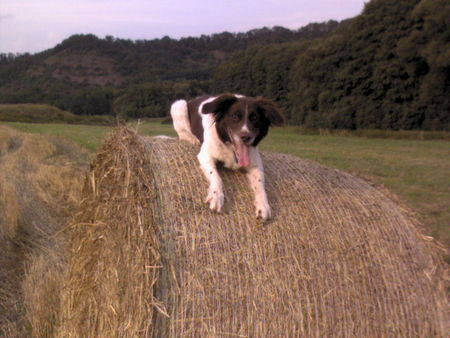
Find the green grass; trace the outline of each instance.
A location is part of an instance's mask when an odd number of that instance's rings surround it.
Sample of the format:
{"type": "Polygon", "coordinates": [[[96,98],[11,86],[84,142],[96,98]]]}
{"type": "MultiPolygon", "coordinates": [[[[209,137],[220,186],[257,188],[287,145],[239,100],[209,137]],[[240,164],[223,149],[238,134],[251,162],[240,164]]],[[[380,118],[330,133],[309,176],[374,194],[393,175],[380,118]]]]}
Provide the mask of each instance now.
{"type": "MultiPolygon", "coordinates": [[[[32,123],[10,122],[0,122],[13,127],[24,132],[66,137],[78,143],[89,150],[96,151],[101,145],[104,139],[113,129],[113,127],[106,126],[84,125],[78,125],[54,123],[32,123]]],[[[160,118],[142,123],[133,122],[129,124],[131,128],[136,129],[142,134],[151,135],[166,135],[175,136],[176,134],[171,124],[162,124],[160,118]]]]}
{"type": "Polygon", "coordinates": [[[161,135],[176,136],[176,133],[171,123],[161,123],[165,119],[151,119],[153,120],[148,120],[144,122],[140,123],[133,122],[129,124],[132,128],[137,128],[138,132],[142,134],[154,136],[155,135],[161,135]]]}
{"type": "Polygon", "coordinates": [[[66,137],[78,143],[82,146],[92,151],[98,150],[105,136],[112,131],[112,127],[85,125],[57,124],[25,123],[15,122],[3,122],[3,124],[11,126],[21,131],[31,133],[37,133],[41,134],[66,137]]]}
{"type": "Polygon", "coordinates": [[[445,140],[450,141],[450,131],[435,131],[413,130],[401,130],[397,131],[389,130],[365,129],[353,130],[346,130],[338,129],[334,130],[326,129],[310,129],[302,127],[295,127],[291,129],[298,133],[306,135],[336,136],[357,137],[373,138],[392,139],[424,140],[445,140]]]}
{"type": "MultiPolygon", "coordinates": [[[[353,137],[348,135],[303,135],[298,132],[298,128],[289,127],[273,129],[261,144],[261,149],[286,153],[315,161],[328,166],[344,170],[361,177],[366,178],[378,185],[382,185],[395,194],[411,209],[415,211],[426,226],[430,234],[450,247],[450,142],[443,140],[429,140],[382,138],[353,137]]],[[[34,132],[68,137],[91,150],[97,149],[104,138],[112,129],[108,127],[55,124],[37,124],[7,123],[9,125],[26,132],[34,132]]],[[[162,134],[176,136],[171,124],[161,124],[159,119],[138,124],[132,123],[131,128],[137,128],[141,134],[152,135],[162,134]]]]}
{"type": "Polygon", "coordinates": [[[111,125],[115,122],[113,116],[103,115],[76,115],[70,112],[62,110],[54,106],[43,104],[0,104],[0,121],[31,123],[65,123],[74,124],[107,125],[111,125]]]}

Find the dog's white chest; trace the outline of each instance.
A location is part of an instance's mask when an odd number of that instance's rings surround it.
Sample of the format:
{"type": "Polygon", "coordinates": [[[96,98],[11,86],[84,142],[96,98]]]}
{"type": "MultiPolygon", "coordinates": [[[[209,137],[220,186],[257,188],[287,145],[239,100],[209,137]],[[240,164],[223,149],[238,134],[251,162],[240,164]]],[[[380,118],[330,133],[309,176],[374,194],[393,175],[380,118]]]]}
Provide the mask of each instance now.
{"type": "Polygon", "coordinates": [[[236,158],[233,151],[232,152],[231,146],[227,146],[222,143],[217,147],[216,151],[217,151],[214,155],[215,158],[219,161],[223,162],[225,167],[233,169],[237,169],[238,168],[238,164],[236,160],[236,158]]]}
{"type": "Polygon", "coordinates": [[[214,120],[211,115],[202,115],[202,122],[204,130],[204,142],[202,146],[206,148],[207,152],[214,160],[223,162],[225,167],[233,169],[237,169],[238,165],[231,145],[224,144],[220,139],[214,124],[214,120]]]}

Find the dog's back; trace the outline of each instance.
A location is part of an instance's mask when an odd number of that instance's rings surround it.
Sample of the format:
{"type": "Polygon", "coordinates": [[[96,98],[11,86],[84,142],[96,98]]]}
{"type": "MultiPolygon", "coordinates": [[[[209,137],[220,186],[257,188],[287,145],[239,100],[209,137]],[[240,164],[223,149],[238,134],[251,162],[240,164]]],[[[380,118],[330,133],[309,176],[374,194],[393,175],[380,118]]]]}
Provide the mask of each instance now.
{"type": "Polygon", "coordinates": [[[209,99],[213,96],[208,96],[204,95],[206,96],[201,96],[194,99],[188,102],[188,112],[191,131],[194,136],[203,144],[203,133],[202,118],[200,110],[201,106],[209,99]]]}

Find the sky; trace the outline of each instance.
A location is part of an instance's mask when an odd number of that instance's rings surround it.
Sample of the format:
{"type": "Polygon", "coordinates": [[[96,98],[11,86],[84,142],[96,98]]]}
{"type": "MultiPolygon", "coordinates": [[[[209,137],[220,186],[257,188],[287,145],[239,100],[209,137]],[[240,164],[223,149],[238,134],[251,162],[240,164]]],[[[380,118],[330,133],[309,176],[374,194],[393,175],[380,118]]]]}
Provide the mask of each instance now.
{"type": "Polygon", "coordinates": [[[223,32],[243,32],[256,28],[279,26],[296,29],[312,22],[322,22],[331,19],[340,20],[360,14],[366,0],[200,0],[49,0],[0,0],[0,53],[36,53],[53,47],[73,34],[94,34],[102,38],[109,35],[119,38],[136,40],[161,38],[167,36],[177,39],[181,37],[207,35],[223,32]]]}

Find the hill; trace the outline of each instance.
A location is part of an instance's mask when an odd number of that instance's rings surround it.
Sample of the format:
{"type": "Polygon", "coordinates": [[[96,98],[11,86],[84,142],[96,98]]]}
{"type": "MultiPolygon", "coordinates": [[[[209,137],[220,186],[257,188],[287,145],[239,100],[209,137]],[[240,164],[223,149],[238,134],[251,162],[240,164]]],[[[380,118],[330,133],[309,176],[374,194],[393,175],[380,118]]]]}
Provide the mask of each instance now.
{"type": "Polygon", "coordinates": [[[31,123],[57,123],[80,124],[88,124],[109,125],[113,124],[114,119],[110,116],[98,116],[100,115],[84,116],[76,115],[70,112],[62,110],[52,106],[44,104],[0,104],[0,121],[24,122],[31,123]]]}
{"type": "Polygon", "coordinates": [[[101,39],[93,35],[75,35],[65,40],[54,48],[34,55],[24,55],[17,57],[13,55],[0,55],[0,103],[47,103],[77,114],[112,114],[117,111],[122,114],[135,116],[151,116],[164,114],[160,107],[177,95],[190,96],[209,90],[208,80],[212,77],[214,69],[234,52],[245,49],[250,46],[312,39],[326,34],[338,26],[336,20],[320,24],[311,24],[294,31],[281,27],[256,29],[245,33],[223,33],[195,38],[191,37],[176,40],[166,37],[149,41],[145,40],[136,41],[117,39],[111,36],[101,39]],[[115,108],[114,100],[126,95],[115,108]],[[152,100],[150,108],[148,100],[152,100]],[[124,106],[123,100],[129,104],[124,106]]]}

